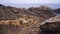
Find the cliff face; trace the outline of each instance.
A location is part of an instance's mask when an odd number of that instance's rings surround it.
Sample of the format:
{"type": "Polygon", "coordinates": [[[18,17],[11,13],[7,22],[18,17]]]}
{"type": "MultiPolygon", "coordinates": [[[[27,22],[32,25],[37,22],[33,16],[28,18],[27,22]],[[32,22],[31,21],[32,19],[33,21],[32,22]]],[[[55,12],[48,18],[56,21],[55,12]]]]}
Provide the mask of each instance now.
{"type": "Polygon", "coordinates": [[[13,34],[37,34],[40,28],[39,27],[41,23],[47,19],[49,19],[51,17],[57,16],[51,12],[54,11],[50,8],[45,6],[37,7],[32,7],[27,9],[23,8],[17,8],[8,6],[0,5],[0,25],[1,29],[0,27],[1,33],[2,34],[10,34],[8,33],[13,34]]]}

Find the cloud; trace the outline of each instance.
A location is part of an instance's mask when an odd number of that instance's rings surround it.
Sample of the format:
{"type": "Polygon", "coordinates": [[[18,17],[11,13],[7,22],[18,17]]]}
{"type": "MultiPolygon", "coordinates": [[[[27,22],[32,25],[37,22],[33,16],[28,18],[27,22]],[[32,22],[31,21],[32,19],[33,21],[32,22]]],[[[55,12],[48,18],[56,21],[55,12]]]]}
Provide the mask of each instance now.
{"type": "Polygon", "coordinates": [[[18,3],[16,4],[21,3],[60,3],[60,0],[0,0],[0,3],[18,3]]]}

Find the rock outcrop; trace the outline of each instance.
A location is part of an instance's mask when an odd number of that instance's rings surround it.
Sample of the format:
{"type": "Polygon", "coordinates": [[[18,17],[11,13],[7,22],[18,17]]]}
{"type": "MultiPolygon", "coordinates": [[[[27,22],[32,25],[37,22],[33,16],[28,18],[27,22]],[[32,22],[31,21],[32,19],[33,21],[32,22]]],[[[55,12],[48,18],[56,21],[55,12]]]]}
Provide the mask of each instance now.
{"type": "Polygon", "coordinates": [[[39,34],[60,34],[60,16],[55,16],[57,17],[51,18],[45,22],[45,23],[40,25],[40,29],[41,29],[39,34]]]}
{"type": "Polygon", "coordinates": [[[50,8],[45,6],[37,7],[32,7],[27,9],[23,8],[18,8],[7,6],[6,6],[0,4],[0,33],[3,34],[37,34],[40,28],[39,27],[41,23],[50,18],[56,16],[56,15],[51,12],[54,11],[50,8]]]}
{"type": "Polygon", "coordinates": [[[36,18],[40,18],[40,20],[45,19],[47,19],[51,17],[55,16],[52,12],[53,10],[48,7],[42,6],[43,7],[39,7],[33,8],[35,7],[26,9],[24,8],[18,8],[7,6],[1,5],[0,3],[0,15],[1,19],[0,20],[2,20],[7,19],[5,20],[10,19],[15,19],[26,16],[27,18],[28,16],[32,18],[35,17],[34,20],[36,18]],[[48,17],[47,18],[47,16],[48,16],[48,17]]]}

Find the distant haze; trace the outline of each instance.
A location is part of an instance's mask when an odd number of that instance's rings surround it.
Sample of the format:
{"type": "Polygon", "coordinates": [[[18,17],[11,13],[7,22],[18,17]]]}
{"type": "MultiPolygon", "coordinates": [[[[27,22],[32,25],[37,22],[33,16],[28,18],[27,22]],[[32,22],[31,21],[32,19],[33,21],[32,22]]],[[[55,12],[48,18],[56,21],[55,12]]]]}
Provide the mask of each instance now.
{"type": "Polygon", "coordinates": [[[54,8],[60,8],[60,0],[0,0],[0,4],[2,4],[8,6],[19,7],[17,8],[22,7],[27,8],[31,7],[35,7],[38,6],[36,7],[43,5],[44,5],[54,8]]]}
{"type": "Polygon", "coordinates": [[[15,7],[20,8],[20,7],[23,8],[35,7],[40,7],[38,6],[44,5],[55,9],[56,8],[60,8],[60,4],[44,4],[40,3],[36,3],[34,4],[3,4],[3,5],[15,7]]]}

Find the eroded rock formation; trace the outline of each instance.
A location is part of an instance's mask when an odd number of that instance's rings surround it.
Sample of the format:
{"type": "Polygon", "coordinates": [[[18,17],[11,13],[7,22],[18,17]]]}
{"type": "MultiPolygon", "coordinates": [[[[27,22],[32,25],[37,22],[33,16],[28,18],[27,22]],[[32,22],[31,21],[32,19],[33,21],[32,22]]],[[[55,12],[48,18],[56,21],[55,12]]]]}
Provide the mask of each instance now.
{"type": "Polygon", "coordinates": [[[50,8],[45,6],[37,7],[32,7],[27,9],[23,8],[17,8],[8,6],[0,5],[0,33],[3,34],[37,34],[40,28],[39,28],[41,23],[50,18],[56,16],[56,15],[51,12],[54,11],[50,8]]]}
{"type": "Polygon", "coordinates": [[[40,29],[41,29],[39,34],[60,34],[60,16],[55,16],[57,17],[51,18],[44,23],[45,24],[40,25],[40,29]]]}

